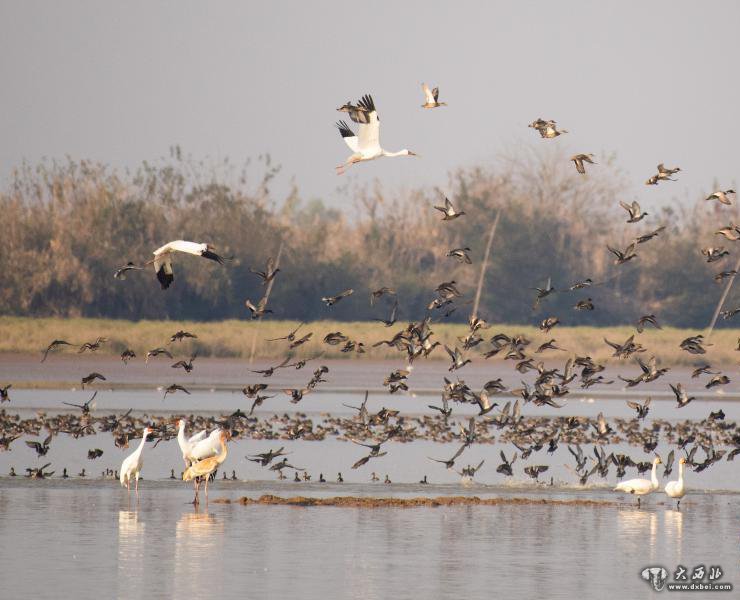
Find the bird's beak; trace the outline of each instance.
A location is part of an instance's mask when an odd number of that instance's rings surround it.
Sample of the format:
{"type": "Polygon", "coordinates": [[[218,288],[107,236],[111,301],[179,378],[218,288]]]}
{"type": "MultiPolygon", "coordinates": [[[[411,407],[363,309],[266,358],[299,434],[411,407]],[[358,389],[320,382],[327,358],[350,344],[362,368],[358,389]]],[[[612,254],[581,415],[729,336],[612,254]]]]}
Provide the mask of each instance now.
{"type": "Polygon", "coordinates": [[[411,156],[418,156],[416,157],[420,156],[416,153],[411,151],[408,151],[408,155],[411,156]]]}

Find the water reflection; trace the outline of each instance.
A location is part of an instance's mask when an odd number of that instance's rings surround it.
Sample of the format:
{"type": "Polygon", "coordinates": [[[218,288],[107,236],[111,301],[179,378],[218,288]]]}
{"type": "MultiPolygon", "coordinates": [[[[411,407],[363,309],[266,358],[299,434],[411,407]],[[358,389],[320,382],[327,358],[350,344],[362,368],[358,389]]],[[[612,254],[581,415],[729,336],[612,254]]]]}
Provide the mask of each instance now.
{"type": "Polygon", "coordinates": [[[664,518],[663,535],[667,544],[676,554],[676,563],[682,562],[683,529],[683,513],[678,510],[671,509],[664,512],[664,518]]]}
{"type": "Polygon", "coordinates": [[[118,514],[118,598],[141,598],[145,592],[144,580],[146,568],[145,553],[145,536],[146,524],[140,520],[137,511],[121,510],[118,514]]]}
{"type": "Polygon", "coordinates": [[[617,527],[620,544],[625,546],[625,550],[631,552],[648,549],[650,559],[654,560],[656,556],[656,545],[658,530],[658,515],[652,510],[640,509],[636,508],[625,508],[618,511],[617,527]]]}
{"type": "Polygon", "coordinates": [[[174,597],[178,598],[191,597],[196,598],[211,595],[218,598],[223,574],[223,540],[224,526],[222,521],[206,510],[195,508],[193,512],[185,512],[178,519],[175,530],[174,580],[174,597]]]}

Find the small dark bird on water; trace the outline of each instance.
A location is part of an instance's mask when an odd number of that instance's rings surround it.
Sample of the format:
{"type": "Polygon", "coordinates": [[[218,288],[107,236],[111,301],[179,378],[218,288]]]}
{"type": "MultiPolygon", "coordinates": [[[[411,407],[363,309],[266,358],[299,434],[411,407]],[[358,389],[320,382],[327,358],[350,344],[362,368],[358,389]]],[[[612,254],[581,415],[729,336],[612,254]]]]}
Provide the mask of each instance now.
{"type": "Polygon", "coordinates": [[[0,404],[4,402],[10,402],[9,390],[12,386],[12,384],[9,384],[4,387],[0,387],[0,404]]]}

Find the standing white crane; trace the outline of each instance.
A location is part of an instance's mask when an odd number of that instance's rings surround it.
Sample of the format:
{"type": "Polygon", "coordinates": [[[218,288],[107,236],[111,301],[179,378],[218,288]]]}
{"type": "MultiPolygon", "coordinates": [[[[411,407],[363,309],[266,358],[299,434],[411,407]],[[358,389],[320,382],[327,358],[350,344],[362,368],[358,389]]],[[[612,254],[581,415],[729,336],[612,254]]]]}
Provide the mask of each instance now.
{"type": "Polygon", "coordinates": [[[135,477],[135,491],[138,499],[138,483],[140,472],[143,466],[142,452],[147,438],[151,431],[147,426],[143,431],[143,435],[140,444],[134,452],[124,459],[120,469],[120,482],[122,486],[126,486],[130,497],[130,480],[135,477]]]}
{"type": "Polygon", "coordinates": [[[682,457],[679,461],[679,473],[678,480],[667,483],[665,487],[665,491],[666,495],[677,500],[676,508],[679,508],[681,499],[682,499],[686,492],[684,481],[684,466],[686,462],[686,458],[682,457]]]}
{"type": "Polygon", "coordinates": [[[179,427],[177,439],[185,464],[185,468],[189,467],[194,461],[192,454],[192,450],[198,442],[202,441],[206,436],[206,430],[203,430],[187,438],[185,434],[186,419],[180,419],[178,423],[179,427]]]}
{"type": "Polygon", "coordinates": [[[633,479],[619,483],[614,489],[614,491],[622,491],[638,496],[638,508],[640,505],[640,496],[649,494],[659,488],[659,482],[657,478],[657,465],[662,463],[661,457],[656,457],[653,462],[650,480],[639,478],[633,479]]]}
{"type": "Polygon", "coordinates": [[[172,254],[175,252],[182,252],[198,256],[224,264],[224,257],[216,254],[212,245],[205,243],[199,243],[181,240],[175,240],[164,245],[153,252],[154,256],[153,262],[158,281],[163,289],[167,289],[174,280],[174,276],[172,266],[172,254]]]}
{"type": "Polygon", "coordinates": [[[359,132],[356,136],[344,121],[340,121],[336,124],[343,139],[353,153],[344,163],[336,167],[338,176],[343,173],[346,167],[359,162],[373,160],[381,157],[416,156],[415,152],[405,149],[395,152],[386,151],[379,144],[379,118],[371,95],[364,95],[355,106],[349,102],[336,110],[348,113],[352,121],[359,124],[359,132]]]}
{"type": "Polygon", "coordinates": [[[197,462],[218,454],[221,448],[220,438],[221,430],[217,428],[207,437],[202,437],[191,446],[190,451],[190,458],[191,462],[197,462]]]}

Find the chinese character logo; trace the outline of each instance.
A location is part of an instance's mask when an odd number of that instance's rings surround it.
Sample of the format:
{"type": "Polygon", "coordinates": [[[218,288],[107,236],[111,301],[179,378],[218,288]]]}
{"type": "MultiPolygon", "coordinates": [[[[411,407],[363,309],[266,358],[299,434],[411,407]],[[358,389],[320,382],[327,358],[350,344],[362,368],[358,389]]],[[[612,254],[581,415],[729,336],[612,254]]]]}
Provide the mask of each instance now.
{"type": "Polygon", "coordinates": [[[654,590],[659,592],[664,589],[667,579],[668,574],[666,569],[661,567],[647,567],[641,573],[641,577],[645,580],[650,583],[654,590]]]}

